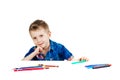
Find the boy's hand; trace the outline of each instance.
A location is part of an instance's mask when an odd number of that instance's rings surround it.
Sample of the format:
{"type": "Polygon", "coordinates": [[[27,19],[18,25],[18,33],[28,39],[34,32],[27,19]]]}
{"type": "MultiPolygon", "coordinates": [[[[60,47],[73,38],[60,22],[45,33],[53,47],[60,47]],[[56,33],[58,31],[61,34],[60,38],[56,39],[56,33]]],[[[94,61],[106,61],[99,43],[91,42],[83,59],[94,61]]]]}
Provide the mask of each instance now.
{"type": "Polygon", "coordinates": [[[72,60],[71,59],[67,61],[81,61],[83,60],[88,61],[89,59],[85,57],[80,57],[82,58],[76,58],[78,59],[72,58],[72,60]]]}
{"type": "Polygon", "coordinates": [[[41,53],[43,50],[43,48],[39,47],[35,48],[35,51],[34,51],[36,55],[41,53]]]}
{"type": "Polygon", "coordinates": [[[84,60],[88,61],[89,59],[85,57],[81,57],[79,60],[79,61],[84,60]]]}
{"type": "Polygon", "coordinates": [[[23,60],[30,60],[35,56],[41,53],[43,50],[41,47],[36,47],[34,52],[31,52],[33,53],[22,59],[23,60]]]}

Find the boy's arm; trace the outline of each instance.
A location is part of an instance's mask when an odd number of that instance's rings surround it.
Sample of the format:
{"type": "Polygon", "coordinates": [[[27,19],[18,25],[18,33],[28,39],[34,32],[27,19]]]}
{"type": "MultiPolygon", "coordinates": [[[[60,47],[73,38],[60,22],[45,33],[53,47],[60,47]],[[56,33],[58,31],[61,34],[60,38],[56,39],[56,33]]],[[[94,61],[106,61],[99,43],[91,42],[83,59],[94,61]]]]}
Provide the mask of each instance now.
{"type": "Polygon", "coordinates": [[[33,52],[29,55],[22,59],[23,60],[30,60],[37,55],[40,54],[41,50],[42,52],[42,48],[41,47],[37,47],[34,52],[33,52]]]}
{"type": "Polygon", "coordinates": [[[36,57],[36,53],[34,52],[33,52],[32,53],[21,60],[25,61],[23,60],[29,60],[27,61],[31,60],[35,55],[36,57]]]}
{"type": "Polygon", "coordinates": [[[74,58],[72,55],[69,59],[68,57],[68,61],[72,61],[74,58]]]}

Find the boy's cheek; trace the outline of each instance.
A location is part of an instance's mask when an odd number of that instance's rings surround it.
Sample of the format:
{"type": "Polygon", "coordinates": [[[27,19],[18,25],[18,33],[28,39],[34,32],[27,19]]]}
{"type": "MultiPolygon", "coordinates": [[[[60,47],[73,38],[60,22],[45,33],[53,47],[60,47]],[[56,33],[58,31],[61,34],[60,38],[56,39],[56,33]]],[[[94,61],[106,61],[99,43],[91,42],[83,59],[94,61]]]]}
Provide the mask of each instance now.
{"type": "Polygon", "coordinates": [[[37,46],[37,43],[34,39],[33,41],[36,46],[37,46]]]}

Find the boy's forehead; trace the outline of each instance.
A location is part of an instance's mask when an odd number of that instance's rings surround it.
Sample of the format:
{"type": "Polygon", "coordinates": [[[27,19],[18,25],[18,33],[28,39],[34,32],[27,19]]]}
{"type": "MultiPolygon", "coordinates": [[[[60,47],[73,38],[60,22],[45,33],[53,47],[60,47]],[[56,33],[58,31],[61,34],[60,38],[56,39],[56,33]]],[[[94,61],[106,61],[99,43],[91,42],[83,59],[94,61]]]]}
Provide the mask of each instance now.
{"type": "Polygon", "coordinates": [[[38,28],[33,30],[30,30],[30,32],[34,32],[41,31],[45,31],[45,29],[41,27],[38,28]]]}
{"type": "Polygon", "coordinates": [[[38,34],[47,33],[47,31],[43,28],[41,28],[36,30],[32,30],[31,29],[30,34],[38,34]]]}
{"type": "Polygon", "coordinates": [[[45,30],[43,29],[36,29],[38,30],[33,30],[29,32],[31,33],[38,33],[45,32],[45,30]]]}

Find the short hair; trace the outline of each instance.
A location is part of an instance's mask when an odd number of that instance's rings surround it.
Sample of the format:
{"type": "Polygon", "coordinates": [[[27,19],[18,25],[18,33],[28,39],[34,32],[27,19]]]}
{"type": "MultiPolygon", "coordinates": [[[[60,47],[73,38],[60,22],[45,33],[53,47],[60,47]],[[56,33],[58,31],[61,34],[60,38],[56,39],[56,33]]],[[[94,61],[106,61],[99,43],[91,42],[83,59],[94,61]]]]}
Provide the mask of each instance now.
{"type": "Polygon", "coordinates": [[[30,25],[29,29],[29,33],[31,31],[39,30],[37,29],[42,28],[46,30],[46,31],[50,31],[49,30],[48,24],[44,21],[42,20],[36,20],[30,25]]]}

